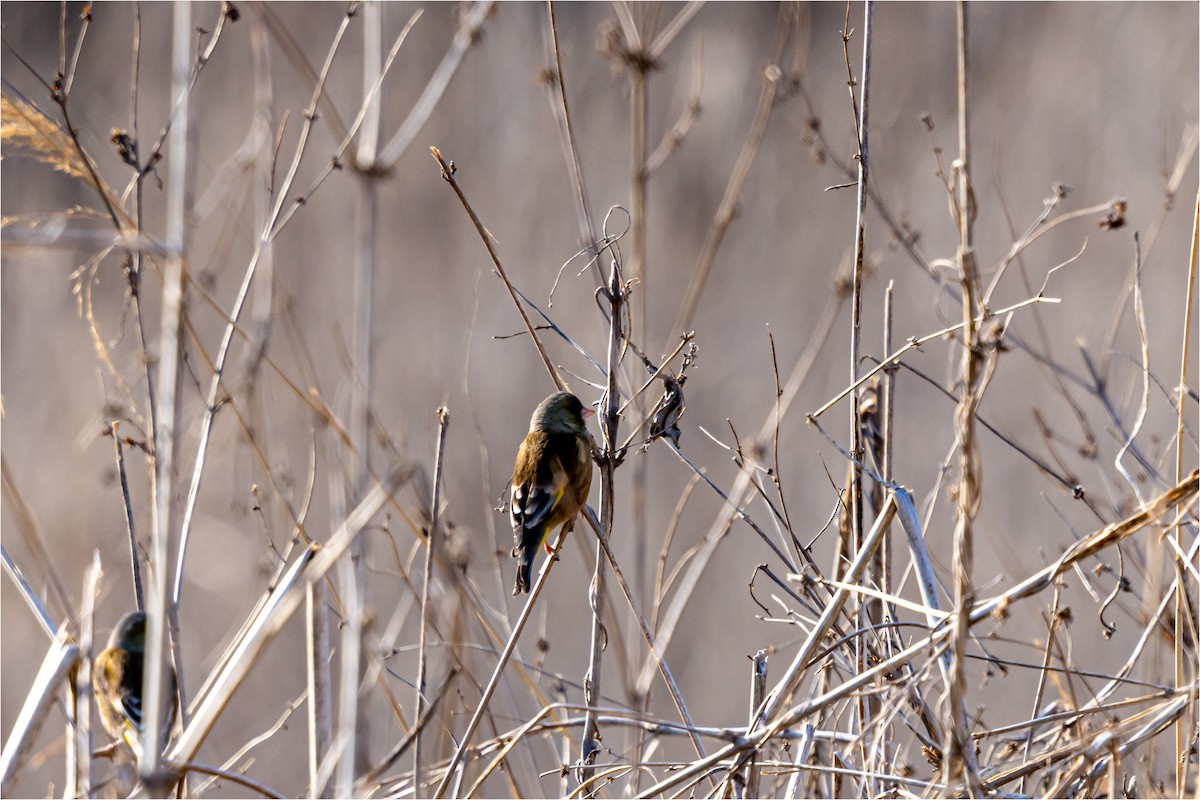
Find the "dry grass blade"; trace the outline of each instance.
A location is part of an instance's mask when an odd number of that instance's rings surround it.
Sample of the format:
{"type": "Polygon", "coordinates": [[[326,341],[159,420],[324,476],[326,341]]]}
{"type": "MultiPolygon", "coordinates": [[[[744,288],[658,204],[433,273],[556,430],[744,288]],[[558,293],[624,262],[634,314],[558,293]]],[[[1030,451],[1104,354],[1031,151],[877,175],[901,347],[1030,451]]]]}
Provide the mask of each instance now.
{"type": "Polygon", "coordinates": [[[88,180],[88,174],[79,154],[66,133],[32,104],[19,97],[12,95],[6,90],[0,98],[0,139],[6,149],[11,148],[17,153],[25,155],[50,166],[56,170],[81,180],[88,180]]]}

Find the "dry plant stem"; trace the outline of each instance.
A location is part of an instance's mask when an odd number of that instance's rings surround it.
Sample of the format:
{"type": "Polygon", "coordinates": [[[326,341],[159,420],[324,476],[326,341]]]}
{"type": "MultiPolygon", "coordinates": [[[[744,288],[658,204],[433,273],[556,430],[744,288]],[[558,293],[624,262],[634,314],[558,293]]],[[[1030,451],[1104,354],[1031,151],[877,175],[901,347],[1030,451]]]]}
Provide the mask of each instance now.
{"type": "MultiPolygon", "coordinates": [[[[137,764],[141,778],[152,797],[167,792],[170,779],[161,774],[164,710],[166,704],[164,675],[168,643],[168,564],[174,507],[175,448],[178,440],[180,359],[182,354],[183,281],[187,206],[188,138],[190,109],[188,79],[191,63],[191,4],[185,1],[173,6],[172,65],[172,93],[179,112],[170,136],[169,188],[166,202],[168,259],[164,270],[159,353],[158,408],[159,418],[154,441],[155,496],[152,506],[152,549],[153,581],[148,595],[143,698],[142,760],[137,764]]],[[[176,601],[182,576],[175,576],[176,601]]]]}
{"type": "Polygon", "coordinates": [[[363,96],[371,96],[366,105],[366,112],[358,139],[358,147],[356,153],[356,167],[364,170],[372,168],[375,162],[380,130],[380,101],[377,95],[372,95],[371,88],[382,74],[382,11],[378,4],[368,2],[363,4],[363,96]]]}
{"type": "MultiPolygon", "coordinates": [[[[1131,448],[1145,420],[1148,410],[1150,395],[1150,382],[1149,345],[1145,320],[1145,313],[1141,279],[1142,257],[1140,238],[1135,231],[1134,236],[1134,280],[1133,285],[1135,322],[1139,338],[1142,372],[1142,387],[1140,400],[1135,420],[1114,460],[1114,464],[1117,470],[1125,479],[1139,502],[1144,502],[1139,481],[1133,477],[1123,463],[1124,456],[1131,448]]],[[[1158,578],[1151,576],[1148,589],[1154,595],[1158,578]]]]}
{"type": "MultiPolygon", "coordinates": [[[[130,185],[136,188],[139,181],[152,171],[160,162],[163,157],[163,149],[173,131],[174,126],[179,122],[185,98],[190,95],[205,67],[209,62],[220,40],[229,17],[223,3],[208,43],[202,52],[198,52],[189,66],[189,75],[186,81],[186,92],[177,92],[167,120],[150,149],[145,155],[130,185]]],[[[130,188],[128,185],[121,198],[127,197],[130,188]]]]}
{"type": "MultiPolygon", "coordinates": [[[[864,4],[864,31],[861,82],[861,101],[855,102],[853,77],[849,57],[849,20],[850,0],[846,4],[846,19],[842,35],[851,101],[856,125],[858,156],[857,200],[852,281],[850,349],[850,382],[857,385],[861,350],[861,317],[865,232],[865,218],[869,165],[869,99],[872,20],[873,2],[868,0],[864,4]]],[[[850,463],[851,477],[850,497],[851,507],[851,553],[861,548],[863,519],[862,470],[858,460],[850,463]]],[[[856,389],[852,396],[851,413],[851,433],[852,451],[857,459],[862,459],[863,453],[859,394],[856,389]]],[[[858,706],[860,730],[869,726],[870,707],[866,698],[860,696],[858,706]]],[[[857,668],[861,671],[865,663],[865,640],[860,637],[855,640],[857,668]]],[[[859,627],[863,627],[862,608],[855,616],[859,627]]],[[[866,749],[860,754],[866,761],[866,749]]]]}
{"type": "MultiPolygon", "coordinates": [[[[152,361],[148,356],[147,335],[141,308],[141,277],[143,273],[143,253],[141,247],[130,250],[130,301],[137,327],[143,362],[147,410],[147,426],[145,434],[150,441],[154,440],[157,423],[156,394],[152,361]]],[[[130,82],[130,129],[134,144],[139,141],[139,124],[138,101],[140,80],[141,24],[141,3],[134,3],[134,16],[132,72],[130,82]]],[[[150,170],[140,163],[136,167],[133,216],[136,234],[140,237],[143,231],[143,182],[150,170]]],[[[156,497],[154,458],[153,453],[147,453],[150,497],[156,497]]],[[[139,596],[138,608],[145,608],[139,596]]]]}
{"type": "Polygon", "coordinates": [[[356,775],[360,696],[361,679],[363,666],[362,647],[365,636],[366,598],[366,585],[359,568],[361,561],[354,558],[354,554],[362,552],[360,542],[357,536],[350,549],[351,556],[336,563],[336,578],[342,601],[342,618],[339,649],[340,668],[338,689],[337,732],[328,757],[334,760],[333,784],[336,797],[346,798],[351,796],[356,775]]]}
{"type": "MultiPolygon", "coordinates": [[[[826,692],[783,713],[768,725],[706,757],[690,764],[641,793],[638,797],[656,797],[682,783],[693,780],[731,757],[760,747],[789,728],[871,682],[918,657],[927,656],[932,649],[944,645],[952,632],[952,627],[939,628],[916,640],[902,651],[884,660],[826,692]]],[[[1120,521],[1104,527],[1078,541],[1053,564],[1036,573],[1000,595],[975,606],[969,615],[969,622],[973,625],[1007,609],[1013,602],[1033,595],[1051,586],[1055,578],[1072,568],[1074,564],[1114,544],[1153,523],[1175,506],[1194,502],[1200,489],[1200,471],[1195,471],[1184,481],[1156,498],[1147,508],[1120,521]]],[[[994,777],[990,785],[998,783],[994,777]]]]}
{"type": "MultiPolygon", "coordinates": [[[[141,40],[141,23],[140,4],[134,3],[133,53],[130,86],[130,128],[132,133],[134,178],[121,197],[122,203],[127,199],[132,187],[134,200],[132,220],[125,216],[124,224],[117,219],[113,206],[108,204],[106,188],[99,183],[98,177],[93,172],[93,179],[112,216],[118,234],[125,234],[127,225],[133,224],[135,242],[143,239],[143,191],[145,178],[154,172],[162,157],[162,149],[172,128],[201,72],[216,48],[229,15],[223,6],[206,51],[197,55],[187,90],[176,93],[175,102],[167,121],[146,157],[142,159],[137,150],[139,144],[138,105],[141,40]]],[[[141,306],[141,282],[144,248],[140,246],[128,250],[130,261],[128,274],[130,301],[136,323],[141,351],[147,403],[146,436],[149,441],[155,441],[157,426],[157,398],[153,360],[150,356],[141,306]]],[[[157,497],[155,456],[152,449],[147,451],[150,496],[157,497]]],[[[75,143],[85,163],[90,163],[76,137],[75,143]]],[[[63,110],[65,120],[67,113],[64,100],[63,110]]]]}
{"type": "MultiPolygon", "coordinates": [[[[604,614],[605,584],[604,557],[613,529],[615,494],[614,476],[618,461],[616,446],[620,419],[618,409],[620,399],[617,381],[621,355],[623,308],[626,300],[625,289],[617,259],[613,256],[606,292],[609,303],[610,329],[607,364],[607,384],[600,416],[603,445],[600,461],[601,481],[601,526],[598,536],[595,571],[589,593],[593,616],[592,620],[589,665],[584,680],[584,699],[589,708],[595,706],[601,694],[602,655],[607,634],[603,620],[604,614]]],[[[595,773],[593,767],[600,748],[595,712],[588,710],[582,737],[580,783],[587,784],[595,773]]],[[[585,795],[591,797],[597,785],[593,784],[585,795]]]]}
{"type": "MultiPolygon", "coordinates": [[[[896,369],[893,367],[885,370],[881,385],[882,427],[883,451],[882,478],[887,482],[892,481],[892,468],[895,449],[894,435],[895,381],[896,369]]],[[[884,332],[883,353],[891,352],[893,345],[893,282],[889,281],[885,292],[884,309],[884,332]]],[[[892,580],[893,558],[890,538],[885,538],[882,548],[883,558],[883,566],[880,585],[885,594],[892,593],[892,580]]],[[[897,619],[894,607],[888,607],[885,617],[891,620],[897,619]]],[[[898,644],[898,638],[893,636],[888,639],[893,645],[898,644]]]]}
{"type": "MultiPolygon", "coordinates": [[[[645,160],[644,169],[648,180],[680,146],[701,112],[701,97],[703,85],[703,40],[698,40],[696,47],[691,91],[683,111],[675,123],[663,136],[659,144],[645,160]]],[[[702,2],[692,2],[689,6],[699,8],[702,2]]],[[[686,11],[680,13],[679,18],[685,15],[686,11]]]]}
{"type": "Polygon", "coordinates": [[[553,364],[550,360],[538,335],[528,316],[493,247],[491,239],[458,184],[455,175],[456,168],[452,168],[443,158],[437,147],[430,147],[431,153],[440,166],[443,179],[451,186],[469,216],[486,248],[497,272],[503,281],[552,380],[559,391],[565,391],[566,388],[553,364]]]}
{"type": "MultiPolygon", "coordinates": [[[[1085,442],[1095,443],[1095,434],[1083,409],[1076,400],[1063,374],[1048,363],[1055,360],[1054,346],[1042,315],[1036,308],[1032,314],[1042,351],[1047,359],[1034,358],[1035,364],[1071,410],[1085,442]]],[[[1056,183],[1052,188],[1052,195],[1044,201],[1045,210],[1030,228],[1028,233],[1032,233],[1036,227],[1043,224],[1051,211],[1059,205],[1066,196],[1064,187],[1056,183]]],[[[1004,200],[1004,194],[1001,182],[1001,171],[994,171],[1000,208],[1004,215],[1010,240],[1017,241],[1017,234],[1007,205],[1004,200]]],[[[1017,255],[1023,290],[1027,294],[1033,291],[1023,258],[1017,255]]],[[[1004,269],[1011,261],[1002,261],[989,287],[989,294],[998,283],[999,272],[1004,269]]],[[[990,294],[985,296],[985,304],[990,305],[990,294]]]]}
{"type": "MultiPolygon", "coordinates": [[[[1180,376],[1176,391],[1177,414],[1175,479],[1176,483],[1182,480],[1184,467],[1184,439],[1185,415],[1190,359],[1190,347],[1194,294],[1197,277],[1197,252],[1200,245],[1200,191],[1198,191],[1193,217],[1193,227],[1185,295],[1182,342],[1180,348],[1180,376]]],[[[1188,714],[1177,721],[1175,733],[1176,757],[1176,791],[1181,797],[1187,782],[1187,762],[1185,755],[1188,716],[1194,731],[1200,720],[1200,686],[1194,686],[1190,693],[1188,714]]],[[[1187,582],[1183,573],[1184,562],[1176,555],[1175,631],[1183,631],[1187,602],[1187,582]]],[[[1186,678],[1184,654],[1184,637],[1177,635],[1175,639],[1175,685],[1184,685],[1186,678]]],[[[1172,529],[1177,532],[1182,529],[1183,513],[1178,509],[1172,529]]],[[[1200,775],[1193,779],[1200,787],[1200,775]]],[[[1199,671],[1193,662],[1192,673],[1199,671]]],[[[1195,566],[1200,569],[1200,562],[1195,566]]]]}
{"type": "Polygon", "coordinates": [[[92,561],[85,572],[80,627],[79,647],[81,656],[75,670],[75,684],[73,694],[74,706],[68,728],[68,736],[72,743],[68,747],[68,753],[73,754],[74,772],[67,778],[75,784],[63,794],[66,798],[92,797],[94,784],[93,741],[91,719],[92,677],[92,659],[94,632],[94,612],[103,573],[98,549],[94,550],[92,561]]]}
{"type": "Polygon", "coordinates": [[[478,702],[475,712],[461,736],[458,747],[446,767],[442,778],[431,796],[435,798],[445,797],[449,782],[458,769],[469,746],[470,740],[478,726],[497,687],[504,670],[512,655],[520,635],[529,619],[533,608],[545,584],[550,571],[557,560],[557,555],[567,535],[569,526],[565,524],[559,531],[552,548],[554,554],[547,558],[519,616],[515,622],[490,678],[478,702]]]}
{"type": "Polygon", "coordinates": [[[978,296],[978,275],[972,233],[975,211],[970,172],[967,54],[968,32],[965,0],[957,2],[959,157],[955,165],[957,182],[955,208],[959,233],[957,260],[962,293],[963,330],[961,373],[963,395],[954,415],[960,460],[960,469],[952,571],[955,608],[950,645],[952,656],[944,718],[947,722],[943,747],[943,783],[953,787],[965,773],[968,791],[973,797],[982,794],[966,706],[967,682],[965,655],[970,636],[967,611],[974,603],[974,589],[972,581],[974,532],[972,525],[979,508],[982,489],[981,455],[975,435],[975,416],[990,374],[981,347],[977,317],[986,319],[987,312],[978,296]]]}
{"type": "Polygon", "coordinates": [[[33,684],[17,716],[0,757],[0,791],[4,796],[11,797],[15,782],[41,727],[57,698],[59,688],[77,662],[80,653],[66,625],[62,625],[58,630],[42,662],[33,684]]]}
{"type": "MultiPolygon", "coordinates": [[[[136,238],[140,240],[143,232],[143,192],[145,178],[153,173],[162,160],[164,145],[202,71],[214,52],[229,16],[223,3],[209,43],[202,53],[197,54],[186,90],[176,93],[174,105],[163,128],[144,159],[137,150],[140,144],[138,102],[140,74],[141,28],[140,3],[134,3],[133,55],[130,84],[130,126],[134,148],[134,178],[121,197],[123,203],[127,199],[132,187],[134,199],[133,225],[136,238]]],[[[130,285],[130,299],[136,322],[141,350],[148,411],[146,433],[147,439],[154,442],[157,428],[157,398],[153,361],[149,356],[146,331],[141,308],[141,278],[143,271],[143,248],[139,247],[129,251],[131,262],[128,278],[130,285]]],[[[157,497],[156,474],[153,452],[147,452],[147,459],[150,474],[149,485],[151,497],[157,497]]],[[[125,232],[122,224],[116,224],[117,232],[125,232]]],[[[102,195],[105,191],[98,185],[102,195]]]]}
{"type": "MultiPolygon", "coordinates": [[[[605,564],[601,552],[612,532],[614,492],[613,474],[617,465],[616,438],[619,421],[618,404],[620,399],[617,377],[623,335],[621,315],[625,301],[625,291],[615,254],[611,266],[607,290],[610,330],[606,388],[600,422],[604,435],[604,447],[599,459],[601,470],[601,505],[602,527],[597,546],[594,573],[589,591],[592,619],[588,669],[584,679],[585,702],[592,707],[601,693],[602,654],[607,632],[604,624],[605,564]]],[[[551,39],[555,60],[555,83],[558,89],[561,134],[573,179],[581,232],[586,237],[585,246],[592,254],[597,274],[601,274],[600,256],[585,184],[576,146],[565,86],[554,1],[547,0],[551,39]]],[[[589,712],[582,736],[580,760],[580,783],[587,785],[594,772],[591,768],[599,752],[598,733],[594,714],[589,712]]],[[[586,796],[593,796],[590,788],[586,796]]]]}
{"type": "MultiPolygon", "coordinates": [[[[469,797],[475,795],[487,777],[496,769],[512,750],[527,735],[584,726],[585,717],[571,717],[549,722],[542,722],[556,710],[582,710],[586,712],[588,707],[565,703],[556,703],[542,708],[536,716],[516,729],[502,733],[489,743],[479,746],[480,754],[497,753],[464,796],[469,797]]],[[[701,728],[646,719],[645,715],[623,709],[607,708],[597,719],[605,725],[625,727],[656,735],[688,735],[696,741],[701,735],[733,742],[737,742],[745,730],[737,728],[701,728]]],[[[612,770],[599,770],[588,782],[582,784],[569,796],[576,796],[586,792],[607,775],[612,774],[612,770]]],[[[629,765],[618,765],[615,770],[627,769],[629,765]]],[[[783,738],[794,738],[785,733],[783,738]]]]}
{"type": "MultiPolygon", "coordinates": [[[[370,411],[373,380],[372,333],[378,234],[378,179],[371,171],[376,157],[380,123],[381,98],[372,88],[382,81],[382,9],[376,2],[363,5],[363,114],[354,161],[358,186],[355,241],[349,418],[351,446],[356,455],[349,468],[350,494],[356,502],[367,485],[371,458],[370,411]]],[[[339,796],[348,797],[357,774],[367,766],[367,749],[370,738],[368,715],[357,713],[359,692],[364,683],[366,665],[360,649],[364,608],[358,607],[342,631],[343,668],[340,675],[340,706],[342,747],[336,777],[339,796]]],[[[341,564],[339,570],[351,607],[365,602],[368,592],[368,537],[360,537],[353,543],[351,556],[352,570],[341,564]]]]}
{"type": "MultiPolygon", "coordinates": [[[[601,708],[600,721],[606,725],[630,727],[665,736],[701,736],[735,744],[748,733],[748,727],[707,727],[682,725],[665,721],[631,709],[616,707],[601,708]]],[[[510,745],[515,738],[526,733],[536,733],[583,727],[584,717],[580,715],[539,722],[531,729],[528,722],[523,722],[518,728],[500,733],[498,737],[478,747],[480,754],[495,752],[510,745]]],[[[853,734],[829,730],[815,730],[807,734],[800,731],[788,730],[779,732],[779,739],[790,741],[799,740],[806,736],[832,742],[851,743],[857,738],[853,734]]],[[[539,712],[538,718],[543,720],[555,710],[586,712],[586,706],[562,702],[549,705],[539,712]]],[[[1149,699],[1161,698],[1161,694],[1154,694],[1149,699]]]]}
{"type": "MultiPolygon", "coordinates": [[[[630,205],[632,248],[631,276],[638,284],[639,301],[631,304],[632,316],[630,338],[646,343],[646,311],[649,303],[647,267],[646,263],[647,189],[649,174],[647,163],[647,117],[649,102],[649,63],[642,59],[625,59],[631,84],[631,184],[630,205]]],[[[637,459],[633,465],[631,493],[632,517],[629,534],[634,546],[634,586],[638,599],[644,603],[646,595],[647,539],[647,504],[649,480],[649,459],[637,459]]],[[[639,402],[637,416],[642,417],[642,408],[639,402]]],[[[635,45],[642,45],[640,36],[635,45]]]]}
{"type": "Polygon", "coordinates": [[[308,797],[313,798],[325,797],[328,793],[325,786],[319,784],[318,777],[321,762],[328,753],[333,734],[331,677],[329,665],[330,655],[328,616],[325,610],[327,599],[327,590],[324,582],[309,582],[305,587],[306,619],[306,665],[308,705],[307,714],[308,736],[308,772],[309,778],[308,797]]]}
{"type": "Polygon", "coordinates": [[[129,538],[132,578],[137,610],[143,611],[145,607],[134,523],[124,456],[119,434],[119,422],[115,421],[109,426],[113,438],[123,499],[127,532],[129,538]]]}
{"type": "MultiPolygon", "coordinates": [[[[494,756],[462,797],[472,797],[478,792],[486,778],[494,772],[518,743],[522,742],[525,734],[542,727],[542,720],[559,708],[567,707],[566,704],[555,704],[545,706],[532,718],[515,731],[499,737],[495,740],[499,743],[494,756]]],[[[590,781],[582,783],[576,792],[585,790],[592,785],[590,781]]],[[[481,754],[485,752],[484,746],[480,746],[481,754]]],[[[576,796],[573,792],[570,796],[576,796]]]]}
{"type": "MultiPolygon", "coordinates": [[[[987,289],[983,295],[982,303],[986,306],[990,305],[992,296],[999,284],[1009,265],[1019,256],[1027,241],[1031,241],[1040,232],[1053,211],[1066,196],[1066,189],[1059,184],[1054,184],[1052,196],[1044,201],[1043,210],[1020,238],[1015,239],[1008,254],[995,268],[987,289]]],[[[1010,222],[1010,234],[1013,233],[1010,222]]]]}
{"type": "MultiPolygon", "coordinates": [[[[687,332],[679,336],[680,340],[673,351],[664,359],[660,365],[651,372],[644,383],[625,400],[618,410],[618,415],[622,416],[629,407],[649,386],[655,382],[687,345],[695,340],[695,332],[687,332]]],[[[632,443],[637,430],[623,441],[619,450],[623,451],[632,443]]],[[[627,340],[626,344],[630,344],[627,340]]]]}
{"type": "MultiPolygon", "coordinates": [[[[666,445],[702,480],[720,496],[727,506],[732,508],[733,516],[729,521],[730,525],[734,518],[744,521],[764,542],[786,567],[793,570],[797,569],[784,549],[775,543],[767,532],[752,519],[741,506],[737,506],[733,498],[721,489],[689,458],[671,441],[665,441],[666,445]]],[[[749,482],[752,488],[761,492],[761,486],[751,477],[749,482]]],[[[751,474],[753,468],[744,468],[744,473],[751,474]]],[[[722,537],[728,530],[729,524],[723,528],[722,537]]]]}
{"type": "MultiPolygon", "coordinates": [[[[69,68],[65,72],[65,83],[63,91],[64,97],[70,94],[77,71],[78,64],[84,41],[92,19],[91,9],[87,7],[81,15],[82,21],[82,26],[77,38],[75,47],[69,68]]],[[[63,11],[65,15],[65,6],[63,11]]]]}
{"type": "Polygon", "coordinates": [[[57,629],[41,602],[37,593],[25,578],[19,569],[8,554],[7,549],[0,545],[0,555],[4,568],[16,585],[20,594],[33,613],[34,617],[51,640],[55,637],[57,629]]]}
{"type": "MultiPolygon", "coordinates": [[[[442,407],[437,410],[439,430],[435,458],[435,468],[433,494],[431,502],[431,521],[426,543],[426,556],[423,573],[416,704],[417,718],[423,718],[427,705],[425,699],[426,686],[427,632],[429,589],[432,577],[433,554],[437,546],[444,445],[449,421],[448,408],[442,407]]],[[[422,743],[419,731],[415,737],[414,752],[414,796],[420,796],[423,784],[422,775],[422,743]]]]}
{"type": "MultiPolygon", "coordinates": [[[[747,730],[752,731],[759,724],[758,711],[764,699],[767,676],[767,650],[759,650],[752,659],[752,673],[750,703],[750,713],[747,730]]],[[[759,797],[760,768],[753,756],[747,770],[745,796],[750,799],[759,797]]]]}

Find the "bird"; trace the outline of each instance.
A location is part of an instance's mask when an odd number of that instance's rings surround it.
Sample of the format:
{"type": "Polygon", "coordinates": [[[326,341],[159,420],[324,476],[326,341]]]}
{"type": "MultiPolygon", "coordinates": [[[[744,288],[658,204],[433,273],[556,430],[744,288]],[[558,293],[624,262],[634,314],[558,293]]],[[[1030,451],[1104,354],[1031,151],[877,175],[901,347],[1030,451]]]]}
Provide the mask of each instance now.
{"type": "Polygon", "coordinates": [[[510,516],[514,535],[514,546],[511,554],[517,561],[513,596],[529,591],[532,566],[539,544],[551,552],[546,540],[549,533],[560,526],[572,526],[577,514],[587,500],[592,480],[591,440],[584,421],[595,413],[570,392],[562,391],[551,395],[541,402],[532,414],[529,430],[518,450],[512,479],[510,516]]]}
{"type": "MultiPolygon", "coordinates": [[[[126,742],[140,760],[140,736],[142,729],[142,697],[146,632],[146,614],[141,611],[132,611],[123,616],[110,636],[107,646],[95,659],[92,676],[93,689],[103,726],[114,739],[126,742]]],[[[162,743],[164,747],[176,714],[177,684],[174,670],[168,664],[163,704],[162,743]]]]}

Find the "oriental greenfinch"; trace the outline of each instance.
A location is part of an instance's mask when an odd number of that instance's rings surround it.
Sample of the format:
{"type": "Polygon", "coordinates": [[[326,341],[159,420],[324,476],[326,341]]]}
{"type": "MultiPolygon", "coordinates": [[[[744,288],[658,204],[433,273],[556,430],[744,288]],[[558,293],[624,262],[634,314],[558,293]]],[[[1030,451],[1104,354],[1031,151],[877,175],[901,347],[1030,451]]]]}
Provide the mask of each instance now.
{"type": "MultiPolygon", "coordinates": [[[[107,647],[95,660],[92,674],[93,690],[104,727],[113,738],[127,743],[140,759],[140,738],[142,727],[142,698],[146,633],[146,614],[140,611],[126,613],[111,634],[107,647]]],[[[164,746],[176,713],[176,680],[174,670],[168,666],[163,704],[163,723],[161,729],[164,746]]]]}
{"type": "Polygon", "coordinates": [[[530,591],[532,566],[538,547],[546,544],[547,536],[559,526],[573,526],[576,516],[587,500],[592,478],[591,444],[584,420],[595,413],[570,392],[557,392],[541,402],[532,415],[529,430],[518,451],[512,480],[510,513],[514,536],[512,555],[517,561],[513,596],[530,591]]]}

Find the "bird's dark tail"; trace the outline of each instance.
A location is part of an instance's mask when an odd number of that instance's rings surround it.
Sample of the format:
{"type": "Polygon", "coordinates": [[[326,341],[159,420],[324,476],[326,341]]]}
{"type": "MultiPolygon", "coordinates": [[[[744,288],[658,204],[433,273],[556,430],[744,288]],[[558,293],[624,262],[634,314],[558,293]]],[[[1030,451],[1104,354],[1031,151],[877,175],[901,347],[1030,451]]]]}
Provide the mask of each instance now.
{"type": "Polygon", "coordinates": [[[513,548],[512,554],[517,560],[513,596],[529,592],[531,587],[531,573],[533,562],[537,552],[537,543],[524,542],[513,548]]]}

